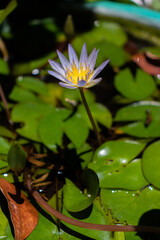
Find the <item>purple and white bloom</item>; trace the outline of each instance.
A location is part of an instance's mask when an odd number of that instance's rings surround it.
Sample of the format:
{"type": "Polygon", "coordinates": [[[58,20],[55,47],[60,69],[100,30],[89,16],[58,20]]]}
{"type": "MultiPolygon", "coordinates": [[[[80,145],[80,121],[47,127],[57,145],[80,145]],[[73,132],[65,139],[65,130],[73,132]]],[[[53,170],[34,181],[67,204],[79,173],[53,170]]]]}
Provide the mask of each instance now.
{"type": "Polygon", "coordinates": [[[66,58],[58,49],[57,52],[58,56],[61,62],[61,64],[53,60],[49,60],[49,62],[51,66],[54,71],[48,71],[49,74],[60,80],[59,84],[60,86],[72,89],[79,88],[88,88],[93,86],[100,82],[103,78],[96,78],[98,74],[102,71],[109,61],[109,60],[106,61],[102,63],[99,67],[94,70],[95,65],[97,57],[99,50],[93,49],[93,50],[88,57],[87,54],[86,44],[84,42],[79,61],[77,55],[70,43],[68,46],[69,62],[66,58]]]}

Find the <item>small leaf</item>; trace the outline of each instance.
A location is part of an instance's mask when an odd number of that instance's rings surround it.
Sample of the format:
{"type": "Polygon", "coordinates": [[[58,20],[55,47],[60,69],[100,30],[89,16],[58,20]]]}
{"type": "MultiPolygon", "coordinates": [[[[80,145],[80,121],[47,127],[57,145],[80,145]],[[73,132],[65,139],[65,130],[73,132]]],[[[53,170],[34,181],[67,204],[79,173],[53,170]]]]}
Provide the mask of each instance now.
{"type": "Polygon", "coordinates": [[[28,237],[29,234],[33,231],[36,226],[38,222],[38,213],[37,211],[31,204],[22,192],[18,196],[18,193],[14,185],[1,178],[0,179],[0,189],[4,195],[8,203],[8,207],[11,215],[11,219],[14,227],[15,240],[22,240],[28,237]]]}
{"type": "Polygon", "coordinates": [[[80,147],[86,140],[88,136],[89,132],[89,130],[85,122],[81,116],[82,115],[76,114],[73,115],[73,116],[68,119],[68,120],[64,122],[64,131],[68,137],[73,143],[76,147],[80,147]]]}
{"type": "Polygon", "coordinates": [[[18,77],[16,81],[19,86],[32,91],[39,94],[46,95],[48,94],[48,90],[46,85],[45,84],[45,83],[40,80],[39,80],[36,78],[28,76],[22,76],[18,77]]]}
{"type": "Polygon", "coordinates": [[[136,74],[135,79],[133,77],[129,69],[125,69],[123,70],[122,70],[116,75],[115,80],[115,85],[117,89],[121,94],[130,99],[136,100],[136,101],[145,99],[151,95],[155,89],[156,86],[154,81],[152,77],[146,73],[138,69],[136,74]]]}
{"type": "Polygon", "coordinates": [[[68,118],[67,117],[69,116],[70,112],[69,110],[65,109],[56,109],[54,110],[41,120],[38,126],[39,134],[42,141],[48,148],[54,151],[58,150],[57,149],[57,145],[61,146],[62,142],[62,140],[64,124],[63,120],[68,118]]]}
{"type": "Polygon", "coordinates": [[[84,194],[68,179],[66,179],[66,183],[63,189],[64,200],[64,204],[67,210],[73,212],[81,211],[85,209],[90,206],[97,195],[99,188],[99,184],[97,176],[91,169],[86,169],[83,174],[84,182],[86,185],[87,189],[87,193],[85,194],[84,194]]]}
{"type": "Polygon", "coordinates": [[[150,183],[154,185],[155,187],[160,188],[160,180],[159,182],[160,176],[160,141],[157,141],[152,144],[146,149],[145,150],[142,157],[142,169],[145,177],[149,182],[150,183]]]}
{"type": "Polygon", "coordinates": [[[19,144],[15,142],[16,143],[13,143],[8,153],[8,157],[7,160],[10,167],[13,171],[19,172],[23,170],[25,166],[26,162],[26,153],[19,144]]]}
{"type": "Polygon", "coordinates": [[[27,102],[25,103],[21,103],[15,106],[12,111],[11,115],[14,122],[23,122],[24,124],[25,125],[21,128],[19,128],[18,127],[17,132],[21,135],[32,140],[40,142],[41,141],[38,132],[38,124],[42,118],[54,109],[55,108],[51,105],[46,103],[38,102],[27,102]]]}
{"type": "Polygon", "coordinates": [[[9,96],[10,99],[18,102],[23,102],[34,101],[38,101],[37,97],[31,92],[25,89],[21,88],[17,86],[15,86],[12,91],[10,95],[9,96]]]}

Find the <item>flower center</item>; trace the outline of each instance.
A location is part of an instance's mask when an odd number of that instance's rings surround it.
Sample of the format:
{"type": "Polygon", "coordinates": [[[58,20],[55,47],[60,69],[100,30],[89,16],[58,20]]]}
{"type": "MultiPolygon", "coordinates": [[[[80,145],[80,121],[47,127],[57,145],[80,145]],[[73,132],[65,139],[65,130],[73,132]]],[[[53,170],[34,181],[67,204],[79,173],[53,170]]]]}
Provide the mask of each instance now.
{"type": "Polygon", "coordinates": [[[83,80],[87,82],[85,83],[87,83],[89,79],[90,79],[93,74],[93,69],[92,71],[86,63],[84,67],[83,66],[81,62],[80,65],[79,70],[77,67],[75,63],[74,62],[71,66],[71,70],[67,68],[65,76],[68,80],[74,82],[72,83],[76,84],[79,82],[77,81],[81,81],[83,80]]]}

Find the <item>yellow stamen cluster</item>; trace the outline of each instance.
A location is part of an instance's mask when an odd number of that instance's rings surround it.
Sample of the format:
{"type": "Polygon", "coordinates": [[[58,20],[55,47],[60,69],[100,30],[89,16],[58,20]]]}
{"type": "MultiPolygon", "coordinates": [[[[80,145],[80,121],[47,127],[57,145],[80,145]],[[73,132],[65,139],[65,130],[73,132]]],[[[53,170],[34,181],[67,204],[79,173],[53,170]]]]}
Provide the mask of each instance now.
{"type": "Polygon", "coordinates": [[[71,67],[71,70],[67,68],[67,70],[65,76],[67,79],[75,84],[77,84],[78,80],[81,81],[81,80],[85,80],[86,82],[90,79],[93,74],[93,70],[92,70],[85,64],[84,68],[81,62],[80,65],[80,66],[79,70],[74,62],[71,67]]]}

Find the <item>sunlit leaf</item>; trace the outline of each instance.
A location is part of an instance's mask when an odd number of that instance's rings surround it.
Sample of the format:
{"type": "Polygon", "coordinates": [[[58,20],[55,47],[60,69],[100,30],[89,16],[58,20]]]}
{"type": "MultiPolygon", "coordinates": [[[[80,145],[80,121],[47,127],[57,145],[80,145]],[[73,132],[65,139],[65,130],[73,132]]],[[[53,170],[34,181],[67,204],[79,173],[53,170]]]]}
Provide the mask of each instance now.
{"type": "Polygon", "coordinates": [[[14,134],[8,129],[5,127],[0,125],[0,136],[1,136],[13,139],[15,138],[14,134]]]}
{"type": "Polygon", "coordinates": [[[7,155],[10,148],[10,144],[9,143],[5,138],[1,137],[0,138],[0,155],[4,155],[2,154],[6,155],[5,154],[7,155]]]}
{"type": "Polygon", "coordinates": [[[142,169],[145,177],[149,182],[150,183],[154,185],[155,187],[160,188],[160,181],[159,183],[160,175],[160,166],[159,168],[160,162],[160,141],[157,141],[152,144],[144,151],[142,159],[142,169]]]}
{"type": "Polygon", "coordinates": [[[97,173],[100,183],[100,187],[105,188],[116,188],[133,190],[137,190],[142,187],[148,184],[143,175],[141,168],[141,160],[139,159],[132,160],[142,151],[145,146],[146,145],[135,141],[124,140],[122,141],[110,141],[105,143],[98,148],[95,153],[91,162],[88,167],[92,169],[97,173]]]}
{"type": "Polygon", "coordinates": [[[17,1],[15,0],[11,0],[8,5],[7,5],[5,9],[1,10],[0,15],[0,25],[8,15],[15,9],[17,5],[17,1]]]}

